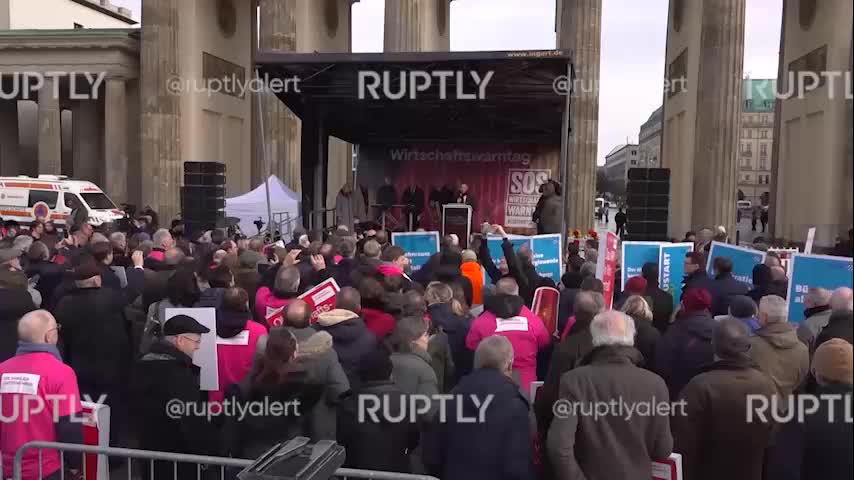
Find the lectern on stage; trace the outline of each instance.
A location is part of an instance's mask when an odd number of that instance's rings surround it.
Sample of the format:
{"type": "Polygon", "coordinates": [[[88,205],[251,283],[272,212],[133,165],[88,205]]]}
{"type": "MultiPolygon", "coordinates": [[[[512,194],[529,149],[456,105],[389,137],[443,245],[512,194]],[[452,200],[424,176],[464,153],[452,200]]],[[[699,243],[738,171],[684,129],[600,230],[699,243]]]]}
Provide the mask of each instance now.
{"type": "Polygon", "coordinates": [[[469,249],[469,241],[471,232],[472,208],[470,205],[462,204],[448,204],[443,206],[442,229],[442,235],[444,236],[452,234],[456,234],[459,239],[461,249],[469,249]]]}

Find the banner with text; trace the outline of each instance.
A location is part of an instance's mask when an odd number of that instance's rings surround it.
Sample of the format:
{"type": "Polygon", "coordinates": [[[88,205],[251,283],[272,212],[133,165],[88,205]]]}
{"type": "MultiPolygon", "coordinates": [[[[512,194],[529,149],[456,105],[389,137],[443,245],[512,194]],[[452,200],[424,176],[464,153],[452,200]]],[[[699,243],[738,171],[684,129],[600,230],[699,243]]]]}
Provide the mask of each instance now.
{"type": "Polygon", "coordinates": [[[732,261],[733,267],[732,276],[737,280],[748,285],[752,288],[753,284],[752,277],[753,273],[753,269],[756,265],[764,262],[766,254],[764,252],[745,247],[741,247],[714,241],[711,245],[707,261],[706,271],[708,275],[712,277],[715,275],[713,266],[715,258],[722,257],[727,257],[732,261]]]}
{"type": "Polygon", "coordinates": [[[336,281],[332,277],[322,282],[298,297],[307,303],[311,313],[310,321],[312,324],[316,322],[319,314],[334,309],[335,299],[340,288],[336,281]]]}
{"type": "Polygon", "coordinates": [[[659,288],[666,291],[672,295],[673,299],[674,308],[677,308],[681,298],[682,292],[684,273],[684,260],[687,253],[693,251],[693,243],[675,243],[673,244],[663,244],[660,246],[659,263],[659,288]]]}
{"type": "Polygon", "coordinates": [[[401,247],[405,252],[406,257],[410,260],[412,272],[420,270],[427,262],[431,256],[439,252],[440,241],[438,232],[433,231],[431,232],[393,232],[391,241],[393,245],[401,247]]]}
{"type": "MultiPolygon", "coordinates": [[[[523,245],[528,245],[533,254],[533,263],[538,273],[542,276],[550,278],[557,284],[560,280],[562,269],[562,246],[559,234],[548,234],[544,235],[530,236],[509,235],[508,239],[516,252],[523,245]]],[[[487,247],[491,257],[496,266],[504,257],[502,247],[502,237],[490,236],[487,240],[487,247]]]]}
{"type": "Polygon", "coordinates": [[[604,245],[604,252],[600,251],[597,261],[597,272],[596,277],[603,282],[603,293],[606,309],[611,309],[613,302],[617,257],[618,237],[614,232],[603,230],[599,232],[599,238],[602,239],[600,245],[604,245]]]}
{"type": "Polygon", "coordinates": [[[643,265],[647,263],[652,263],[659,264],[659,257],[660,247],[668,244],[663,242],[631,241],[626,241],[622,243],[621,287],[624,291],[627,280],[632,277],[641,275],[643,265]]]}
{"type": "Polygon", "coordinates": [[[557,175],[560,152],[559,145],[515,144],[504,145],[496,144],[364,144],[359,149],[358,183],[369,192],[374,192],[383,185],[385,177],[390,177],[398,198],[407,187],[415,186],[424,208],[420,226],[428,230],[439,230],[441,225],[441,211],[435,206],[455,202],[457,188],[463,183],[469,186],[470,200],[474,207],[472,223],[477,226],[484,221],[502,225],[519,233],[536,233],[531,217],[540,195],[539,186],[557,175]]]}
{"type": "Polygon", "coordinates": [[[791,259],[792,271],[789,282],[787,299],[789,308],[788,317],[790,322],[799,322],[804,320],[804,296],[811,287],[832,290],[841,287],[854,288],[854,277],[852,277],[852,258],[818,255],[794,254],[791,259]]]}

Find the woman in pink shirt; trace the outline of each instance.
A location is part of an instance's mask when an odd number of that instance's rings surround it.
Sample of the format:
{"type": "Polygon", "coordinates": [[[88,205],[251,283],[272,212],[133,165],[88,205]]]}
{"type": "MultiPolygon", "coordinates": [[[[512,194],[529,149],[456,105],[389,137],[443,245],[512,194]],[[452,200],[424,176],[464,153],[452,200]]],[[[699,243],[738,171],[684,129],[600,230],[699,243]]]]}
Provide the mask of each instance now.
{"type": "Polygon", "coordinates": [[[265,327],[258,323],[251,320],[252,315],[250,312],[247,292],[241,288],[230,288],[225,290],[221,307],[217,313],[216,325],[217,337],[217,355],[219,390],[209,392],[209,401],[214,402],[221,402],[228,387],[239,382],[250,369],[258,339],[267,333],[265,327]]]}

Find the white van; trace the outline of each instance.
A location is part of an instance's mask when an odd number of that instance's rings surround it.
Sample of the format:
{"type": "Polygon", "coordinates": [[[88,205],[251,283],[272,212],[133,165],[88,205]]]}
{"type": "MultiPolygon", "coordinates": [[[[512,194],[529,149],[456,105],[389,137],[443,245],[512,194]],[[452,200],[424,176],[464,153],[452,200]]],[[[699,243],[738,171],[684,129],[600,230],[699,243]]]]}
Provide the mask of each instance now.
{"type": "Polygon", "coordinates": [[[72,211],[71,204],[75,203],[86,208],[90,224],[95,226],[125,218],[125,213],[115,205],[109,197],[96,185],[88,181],[68,180],[66,176],[41,175],[37,178],[24,176],[10,177],[0,177],[0,216],[5,220],[15,220],[25,226],[39,217],[52,221],[59,227],[64,227],[72,211]]]}

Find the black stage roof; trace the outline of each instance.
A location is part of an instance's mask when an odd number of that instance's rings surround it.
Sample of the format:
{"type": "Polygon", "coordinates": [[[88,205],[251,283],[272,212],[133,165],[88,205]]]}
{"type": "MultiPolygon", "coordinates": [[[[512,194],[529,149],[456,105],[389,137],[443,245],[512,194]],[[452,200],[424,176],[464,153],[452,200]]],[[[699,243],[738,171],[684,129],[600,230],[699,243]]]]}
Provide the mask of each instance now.
{"type": "Polygon", "coordinates": [[[565,88],[565,79],[572,63],[570,53],[560,50],[476,52],[368,53],[295,53],[261,52],[255,57],[260,76],[270,84],[278,78],[278,96],[299,118],[320,118],[324,132],[352,143],[498,143],[502,142],[551,144],[560,145],[563,115],[566,107],[566,96],[556,92],[555,85],[565,88]],[[457,94],[478,95],[478,85],[484,83],[483,98],[466,99],[457,94]],[[446,82],[446,99],[440,97],[442,79],[446,82]],[[389,77],[388,96],[383,89],[385,74],[389,77]],[[406,94],[401,100],[390,99],[401,92],[406,94]],[[370,89],[375,80],[380,82],[375,90],[370,89]],[[285,80],[299,78],[298,84],[285,80]],[[412,86],[427,89],[418,92],[412,86]],[[401,85],[401,73],[406,81],[401,85]],[[415,90],[415,100],[409,97],[415,90]]]}

